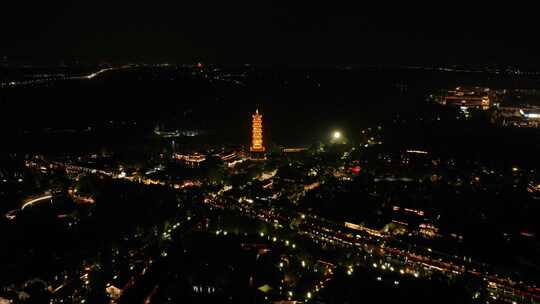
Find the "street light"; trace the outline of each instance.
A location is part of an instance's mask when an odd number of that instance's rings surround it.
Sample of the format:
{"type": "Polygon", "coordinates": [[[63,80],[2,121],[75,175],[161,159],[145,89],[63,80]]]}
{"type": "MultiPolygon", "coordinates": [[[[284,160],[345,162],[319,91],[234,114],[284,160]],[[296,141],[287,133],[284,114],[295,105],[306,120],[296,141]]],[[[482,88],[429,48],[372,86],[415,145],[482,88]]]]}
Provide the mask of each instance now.
{"type": "Polygon", "coordinates": [[[342,136],[341,132],[339,131],[334,131],[333,136],[332,134],[333,139],[337,140],[341,138],[342,136]]]}

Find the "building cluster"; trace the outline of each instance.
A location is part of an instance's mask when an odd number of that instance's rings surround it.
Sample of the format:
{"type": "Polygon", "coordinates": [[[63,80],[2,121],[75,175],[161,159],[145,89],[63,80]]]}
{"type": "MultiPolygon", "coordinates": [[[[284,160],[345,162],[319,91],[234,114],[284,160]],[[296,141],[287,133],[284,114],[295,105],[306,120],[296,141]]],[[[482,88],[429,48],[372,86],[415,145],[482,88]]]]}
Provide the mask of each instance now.
{"type": "Polygon", "coordinates": [[[232,168],[244,162],[248,159],[247,155],[240,150],[226,150],[228,151],[223,151],[213,154],[214,157],[216,157],[222,161],[226,167],[231,168],[232,168]]]}
{"type": "Polygon", "coordinates": [[[493,114],[492,118],[493,122],[499,124],[503,126],[518,127],[523,128],[540,128],[540,106],[525,104],[523,105],[502,105],[496,108],[493,114]]]}
{"type": "Polygon", "coordinates": [[[458,108],[468,119],[472,110],[490,110],[491,122],[498,125],[506,127],[533,128],[540,128],[540,92],[534,89],[492,89],[485,87],[473,87],[469,88],[463,87],[459,87],[449,90],[444,90],[440,93],[432,96],[439,104],[458,108]]]}
{"type": "MultiPolygon", "coordinates": [[[[492,185],[507,185],[525,190],[537,200],[540,196],[540,185],[533,172],[515,167],[503,169],[474,162],[462,162],[419,146],[404,147],[391,152],[371,145],[382,145],[381,127],[361,131],[359,144],[345,144],[342,133],[335,132],[327,149],[294,147],[269,154],[266,162],[262,117],[257,110],[253,115],[250,148],[226,147],[161,154],[136,168],[130,168],[111,157],[77,157],[51,161],[41,157],[30,158],[25,165],[44,175],[61,168],[72,181],[86,175],[124,180],[145,185],[157,185],[178,190],[188,187],[199,187],[204,208],[217,211],[217,220],[210,220],[211,224],[219,226],[211,235],[216,237],[234,236],[247,239],[241,248],[258,251],[261,256],[275,254],[276,248],[293,253],[276,255],[275,266],[286,279],[311,270],[323,279],[302,292],[305,299],[315,298],[336,267],[343,267],[349,276],[353,276],[355,267],[362,265],[362,269],[371,269],[379,282],[391,279],[393,286],[403,284],[402,278],[412,279],[444,276],[451,279],[463,274],[475,275],[492,285],[490,290],[513,301],[520,290],[506,277],[487,274],[480,265],[455,252],[440,253],[442,241],[453,247],[468,235],[450,229],[440,218],[444,197],[449,196],[452,203],[461,200],[459,193],[497,192],[504,189],[492,185]],[[329,247],[355,253],[356,257],[338,258],[329,262],[303,258],[302,245],[307,239],[310,243],[309,255],[320,248],[321,252],[329,247]],[[265,223],[254,230],[240,230],[239,215],[248,219],[265,223]],[[232,228],[225,225],[227,215],[220,213],[223,209],[235,212],[232,228]],[[207,177],[215,174],[217,182],[207,177]]],[[[460,88],[445,98],[445,104],[482,110],[491,103],[488,91],[481,89],[464,90],[460,88]]],[[[194,295],[204,297],[224,293],[215,278],[222,273],[219,267],[217,272],[197,272],[190,277],[190,290],[194,295]]],[[[299,299],[295,294],[301,284],[277,280],[253,285],[265,296],[274,294],[277,299],[299,299]]],[[[112,301],[121,298],[125,288],[117,288],[135,273],[143,274],[151,265],[138,264],[146,270],[134,268],[131,253],[129,249],[129,257],[113,253],[113,258],[129,261],[130,275],[119,279],[116,272],[105,290],[112,301]]],[[[174,230],[189,223],[179,221],[152,235],[161,235],[164,244],[174,240],[174,230]]],[[[68,194],[82,204],[94,203],[93,197],[70,187],[68,194]]],[[[533,110],[518,107],[517,112],[527,119],[538,119],[533,110]]],[[[85,271],[81,277],[84,287],[91,280],[85,271]]],[[[197,225],[208,230],[209,224],[206,218],[197,225]]],[[[177,197],[182,197],[191,191],[176,191],[177,197]]],[[[158,253],[163,259],[168,255],[165,250],[158,253]]],[[[521,233],[533,238],[535,234],[521,233]]],[[[64,284],[60,281],[52,285],[64,284]]]]}
{"type": "Polygon", "coordinates": [[[190,153],[192,154],[184,153],[178,153],[174,152],[172,158],[178,160],[182,162],[188,166],[193,167],[199,166],[200,164],[206,160],[206,156],[204,154],[198,153],[190,153]]]}
{"type": "Polygon", "coordinates": [[[478,109],[485,110],[489,109],[492,105],[492,100],[491,93],[489,88],[484,88],[478,87],[470,88],[458,87],[453,90],[449,90],[440,98],[440,102],[442,105],[455,106],[459,107],[463,109],[478,109]]]}

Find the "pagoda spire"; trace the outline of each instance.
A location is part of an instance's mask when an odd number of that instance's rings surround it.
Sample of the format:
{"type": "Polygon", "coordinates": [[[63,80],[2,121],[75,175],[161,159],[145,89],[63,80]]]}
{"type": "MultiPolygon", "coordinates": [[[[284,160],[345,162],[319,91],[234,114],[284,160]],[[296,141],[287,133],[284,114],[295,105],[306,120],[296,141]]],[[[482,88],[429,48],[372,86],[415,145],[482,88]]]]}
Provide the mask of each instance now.
{"type": "Polygon", "coordinates": [[[250,149],[250,151],[255,152],[264,152],[265,150],[264,144],[263,141],[263,135],[262,116],[259,112],[257,108],[255,112],[252,116],[252,143],[250,149]]]}

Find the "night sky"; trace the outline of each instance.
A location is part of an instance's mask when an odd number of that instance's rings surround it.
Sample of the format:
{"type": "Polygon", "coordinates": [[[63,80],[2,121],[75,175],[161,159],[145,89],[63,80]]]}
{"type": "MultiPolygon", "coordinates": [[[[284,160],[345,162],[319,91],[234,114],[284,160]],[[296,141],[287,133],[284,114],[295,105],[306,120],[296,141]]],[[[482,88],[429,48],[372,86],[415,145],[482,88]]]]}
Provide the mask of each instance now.
{"type": "Polygon", "coordinates": [[[32,62],[45,62],[78,61],[87,62],[170,61],[174,62],[259,63],[371,63],[410,64],[495,63],[536,65],[540,56],[536,10],[531,7],[512,8],[507,5],[499,7],[474,7],[453,2],[446,2],[428,7],[421,5],[382,3],[376,7],[346,4],[340,1],[200,1],[74,1],[69,4],[52,1],[13,1],[14,3],[2,5],[0,56],[13,60],[32,62]]]}

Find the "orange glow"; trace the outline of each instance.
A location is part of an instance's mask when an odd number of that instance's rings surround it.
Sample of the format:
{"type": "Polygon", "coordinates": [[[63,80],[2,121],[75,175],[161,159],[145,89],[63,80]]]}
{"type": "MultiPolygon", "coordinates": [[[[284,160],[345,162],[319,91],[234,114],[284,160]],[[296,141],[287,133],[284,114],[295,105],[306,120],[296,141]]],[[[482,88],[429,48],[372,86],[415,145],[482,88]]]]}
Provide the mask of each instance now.
{"type": "Polygon", "coordinates": [[[250,151],[255,152],[264,152],[265,148],[263,142],[262,116],[262,115],[259,114],[258,110],[256,110],[255,114],[252,115],[252,144],[250,148],[250,151]]]}

